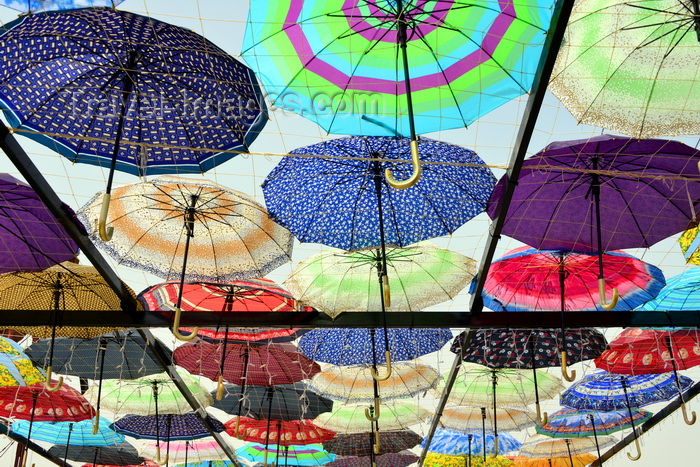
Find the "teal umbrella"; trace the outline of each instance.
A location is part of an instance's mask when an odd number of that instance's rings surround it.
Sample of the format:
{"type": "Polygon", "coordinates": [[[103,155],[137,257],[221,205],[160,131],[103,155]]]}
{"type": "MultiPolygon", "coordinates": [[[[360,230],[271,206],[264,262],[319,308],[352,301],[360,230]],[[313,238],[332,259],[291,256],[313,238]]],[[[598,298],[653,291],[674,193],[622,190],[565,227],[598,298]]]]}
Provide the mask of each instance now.
{"type": "Polygon", "coordinates": [[[29,438],[33,441],[43,441],[55,444],[79,446],[111,446],[125,441],[124,436],[107,427],[110,422],[104,418],[100,418],[99,429],[96,434],[93,434],[93,419],[84,420],[79,422],[31,422],[27,420],[18,420],[12,423],[11,429],[13,433],[29,438]]]}

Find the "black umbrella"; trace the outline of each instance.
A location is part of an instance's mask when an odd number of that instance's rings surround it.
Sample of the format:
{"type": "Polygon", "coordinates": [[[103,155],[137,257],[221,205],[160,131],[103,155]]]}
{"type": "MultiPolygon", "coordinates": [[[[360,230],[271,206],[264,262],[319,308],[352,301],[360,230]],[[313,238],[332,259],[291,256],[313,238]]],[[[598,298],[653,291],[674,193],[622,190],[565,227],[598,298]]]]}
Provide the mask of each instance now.
{"type": "Polygon", "coordinates": [[[70,460],[81,462],[96,464],[113,465],[138,465],[145,460],[138,456],[138,452],[135,447],[128,443],[124,442],[113,446],[100,447],[92,446],[64,445],[55,445],[50,448],[48,452],[49,454],[59,458],[65,457],[70,460]]]}

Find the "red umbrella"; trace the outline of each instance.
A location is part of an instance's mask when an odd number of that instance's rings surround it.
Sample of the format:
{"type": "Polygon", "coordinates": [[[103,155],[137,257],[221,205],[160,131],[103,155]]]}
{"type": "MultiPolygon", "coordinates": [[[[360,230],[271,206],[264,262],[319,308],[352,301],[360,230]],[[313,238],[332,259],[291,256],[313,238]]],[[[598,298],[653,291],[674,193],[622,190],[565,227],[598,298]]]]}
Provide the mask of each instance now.
{"type": "Polygon", "coordinates": [[[263,419],[259,420],[240,416],[240,420],[232,419],[225,423],[228,434],[242,440],[262,444],[275,444],[284,446],[314,444],[329,441],[335,436],[335,432],[317,426],[310,420],[300,420],[288,421],[263,419]]]}
{"type": "Polygon", "coordinates": [[[76,422],[93,418],[95,415],[95,411],[87,400],[76,390],[66,385],[61,386],[57,391],[53,392],[48,391],[43,383],[28,386],[0,387],[0,417],[21,419],[33,421],[66,422],[76,422]]]}
{"type": "MultiPolygon", "coordinates": [[[[630,328],[625,330],[609,344],[609,348],[594,360],[597,367],[613,373],[632,375],[645,374],[657,374],[671,372],[677,375],[677,370],[688,369],[700,364],[700,344],[696,329],[668,330],[642,329],[630,328]]],[[[692,425],[696,419],[695,413],[691,412],[692,416],[688,417],[680,386],[679,393],[681,400],[681,406],[686,424],[692,425]]]]}

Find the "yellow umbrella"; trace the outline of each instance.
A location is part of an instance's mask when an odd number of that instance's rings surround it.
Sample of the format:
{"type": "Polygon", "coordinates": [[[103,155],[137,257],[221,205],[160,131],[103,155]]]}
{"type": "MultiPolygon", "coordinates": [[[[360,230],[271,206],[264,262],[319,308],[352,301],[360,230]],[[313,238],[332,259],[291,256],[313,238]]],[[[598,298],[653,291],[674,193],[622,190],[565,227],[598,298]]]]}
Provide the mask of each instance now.
{"type": "Polygon", "coordinates": [[[596,456],[589,453],[585,453],[579,455],[571,456],[544,458],[531,458],[523,456],[516,456],[513,461],[513,467],[584,467],[596,460],[596,456]]]}

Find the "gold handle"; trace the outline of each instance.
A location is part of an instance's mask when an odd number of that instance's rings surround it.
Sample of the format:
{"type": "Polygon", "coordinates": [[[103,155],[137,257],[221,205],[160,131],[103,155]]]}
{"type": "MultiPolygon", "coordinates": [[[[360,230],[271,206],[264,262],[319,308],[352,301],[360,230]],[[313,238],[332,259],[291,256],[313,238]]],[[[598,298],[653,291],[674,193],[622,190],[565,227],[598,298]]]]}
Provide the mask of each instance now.
{"type": "Polygon", "coordinates": [[[576,377],[576,371],[572,370],[570,374],[568,373],[567,368],[567,354],[565,350],[562,350],[560,354],[562,375],[565,380],[569,382],[573,382],[576,377]]]}
{"type": "Polygon", "coordinates": [[[176,307],[175,312],[173,319],[173,327],[172,332],[175,337],[179,340],[184,341],[190,341],[194,339],[197,335],[199,328],[197,327],[192,328],[191,335],[187,336],[182,335],[179,331],[180,320],[181,316],[181,308],[176,307]]]}
{"type": "Polygon", "coordinates": [[[219,375],[217,383],[216,400],[221,401],[223,397],[224,389],[223,379],[223,375],[219,375]]]}
{"type": "Polygon", "coordinates": [[[92,430],[92,434],[96,436],[99,430],[99,421],[100,411],[98,408],[95,412],[95,417],[93,423],[92,430]]]}
{"type": "Polygon", "coordinates": [[[51,392],[55,392],[59,390],[62,386],[63,384],[63,380],[64,380],[62,376],[58,378],[58,383],[54,386],[52,386],[50,382],[51,381],[52,371],[52,366],[47,367],[47,378],[44,384],[47,391],[51,392]]]}
{"type": "Polygon", "coordinates": [[[373,416],[370,412],[369,408],[365,408],[365,415],[368,420],[372,422],[375,422],[379,420],[380,414],[379,398],[375,396],[374,403],[374,409],[375,413],[373,416]]]}
{"type": "Polygon", "coordinates": [[[641,457],[641,450],[640,446],[639,441],[636,437],[635,439],[635,444],[637,451],[637,455],[633,456],[629,453],[630,452],[626,453],[628,458],[633,461],[638,461],[641,457]]]}
{"type": "Polygon", "coordinates": [[[383,274],[382,277],[383,288],[384,300],[384,304],[386,308],[392,307],[391,306],[391,294],[389,282],[387,274],[383,274]]]}
{"type": "Polygon", "coordinates": [[[498,456],[499,449],[498,440],[498,436],[497,433],[494,437],[494,451],[492,456],[490,457],[495,458],[498,456]]]}
{"type": "Polygon", "coordinates": [[[390,352],[388,349],[385,353],[386,364],[387,366],[387,371],[386,375],[380,376],[375,369],[371,367],[370,372],[374,380],[379,381],[385,381],[391,376],[392,372],[391,359],[390,352]]]}
{"type": "Polygon", "coordinates": [[[380,439],[380,433],[377,429],[377,431],[375,431],[375,442],[373,446],[374,453],[378,456],[381,450],[380,439]]]}
{"type": "Polygon", "coordinates": [[[419,181],[421,173],[421,168],[418,149],[418,141],[412,140],[410,143],[411,157],[411,161],[413,172],[408,179],[402,181],[396,180],[389,169],[385,169],[385,177],[389,185],[396,189],[403,189],[408,188],[414,185],[419,181]]]}
{"type": "Polygon", "coordinates": [[[688,417],[687,409],[685,403],[681,403],[681,407],[683,415],[684,420],[687,425],[693,425],[696,421],[696,414],[693,410],[692,413],[691,411],[692,417],[688,417]]]}
{"type": "Polygon", "coordinates": [[[536,402],[536,420],[538,425],[541,426],[546,425],[548,421],[548,416],[546,412],[541,413],[540,404],[536,402]]]}
{"type": "Polygon", "coordinates": [[[612,298],[610,303],[607,303],[606,297],[605,284],[604,279],[601,278],[598,280],[599,284],[599,289],[600,301],[601,307],[608,311],[612,310],[617,304],[619,300],[618,290],[615,288],[612,289],[612,298]]]}
{"type": "Polygon", "coordinates": [[[106,227],[106,221],[108,216],[109,206],[111,198],[111,193],[104,193],[102,201],[101,209],[98,221],[98,225],[99,235],[102,241],[106,242],[111,240],[113,235],[114,227],[106,227]]]}

